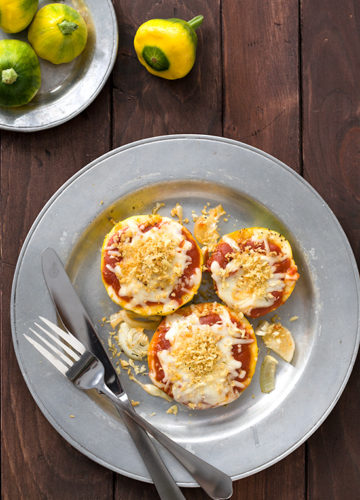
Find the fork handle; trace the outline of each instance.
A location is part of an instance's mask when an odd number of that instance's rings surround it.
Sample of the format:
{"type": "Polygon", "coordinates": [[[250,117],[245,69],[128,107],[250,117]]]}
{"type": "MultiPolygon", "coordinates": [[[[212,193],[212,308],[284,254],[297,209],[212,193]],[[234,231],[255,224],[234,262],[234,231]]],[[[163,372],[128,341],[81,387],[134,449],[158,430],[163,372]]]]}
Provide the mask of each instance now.
{"type": "Polygon", "coordinates": [[[185,449],[156,428],[144,419],[133,410],[120,400],[116,396],[105,384],[100,384],[97,388],[100,392],[107,396],[122,413],[124,413],[150,434],[170,452],[183,466],[191,475],[211,498],[215,500],[224,500],[231,497],[233,491],[231,478],[221,471],[185,449]]]}

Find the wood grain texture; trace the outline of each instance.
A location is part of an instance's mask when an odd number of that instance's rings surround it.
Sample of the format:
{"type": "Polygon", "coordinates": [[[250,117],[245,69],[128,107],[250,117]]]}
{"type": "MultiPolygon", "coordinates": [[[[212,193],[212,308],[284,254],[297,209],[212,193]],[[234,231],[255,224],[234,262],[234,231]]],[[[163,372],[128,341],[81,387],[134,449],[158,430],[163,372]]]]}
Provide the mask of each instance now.
{"type": "MultiPolygon", "coordinates": [[[[304,174],[334,211],[347,234],[359,263],[360,253],[360,67],[359,61],[360,45],[360,2],[345,0],[341,3],[331,0],[326,2],[302,0],[303,114],[303,140],[304,174]]],[[[349,382],[340,400],[326,421],[309,441],[308,482],[309,499],[351,500],[359,497],[360,483],[360,438],[358,427],[360,416],[360,401],[358,396],[360,387],[360,363],[358,359],[349,382]]]]}
{"type": "Polygon", "coordinates": [[[196,133],[221,135],[221,116],[222,110],[221,83],[220,0],[193,0],[189,2],[178,0],[163,0],[155,2],[124,0],[115,0],[114,4],[116,8],[120,34],[118,55],[113,76],[113,104],[114,108],[113,135],[114,147],[142,138],[166,134],[181,133],[196,133]],[[197,31],[198,39],[197,59],[191,72],[185,78],[175,81],[171,81],[151,75],[138,61],[133,45],[133,39],[137,29],[142,23],[152,18],[163,18],[178,17],[184,19],[190,19],[200,13],[204,15],[204,22],[197,31]]]}
{"type": "Polygon", "coordinates": [[[360,72],[359,56],[360,46],[360,2],[349,0],[339,3],[334,0],[328,0],[326,4],[304,0],[302,11],[303,33],[303,94],[304,116],[303,133],[304,175],[325,199],[339,219],[353,246],[355,254],[360,262],[360,90],[359,84],[360,72]],[[317,15],[313,15],[315,7],[317,15]]]}
{"type": "Polygon", "coordinates": [[[67,180],[82,167],[91,161],[109,150],[110,138],[110,89],[108,84],[92,105],[79,116],[62,126],[36,133],[16,133],[3,131],[1,135],[1,183],[2,197],[1,201],[2,225],[1,230],[3,238],[2,253],[2,261],[15,265],[23,241],[35,218],[53,193],[67,180]]]}
{"type": "MultiPolygon", "coordinates": [[[[135,2],[131,0],[115,0],[114,4],[116,9],[120,35],[118,56],[113,75],[113,143],[114,147],[142,138],[175,133],[196,133],[221,135],[222,129],[221,51],[220,22],[220,0],[194,0],[190,3],[185,1],[173,0],[150,2],[143,0],[135,2]],[[199,43],[195,65],[189,75],[179,81],[169,81],[149,74],[137,59],[133,46],[133,39],[138,26],[152,18],[163,18],[178,17],[184,19],[189,19],[199,14],[204,15],[204,22],[197,31],[199,43]]],[[[152,485],[140,483],[117,475],[115,497],[124,500],[140,499],[148,500],[158,498],[155,489],[152,485]]],[[[186,489],[186,498],[195,499],[204,498],[204,493],[197,489],[186,489]]]]}
{"type": "Polygon", "coordinates": [[[224,136],[239,140],[257,147],[275,156],[300,172],[299,138],[299,90],[298,67],[298,0],[274,0],[267,2],[260,0],[223,0],[222,11],[223,50],[224,72],[223,78],[224,96],[224,136]]]}
{"type": "Polygon", "coordinates": [[[38,409],[27,388],[20,372],[12,346],[10,323],[10,293],[14,266],[23,241],[33,221],[44,204],[56,189],[83,166],[109,149],[110,135],[110,94],[108,85],[93,104],[77,118],[60,127],[39,133],[25,135],[5,132],[1,136],[1,160],[2,224],[1,228],[2,264],[2,301],[1,346],[2,355],[1,372],[2,488],[2,499],[7,500],[27,499],[31,500],[44,499],[90,499],[111,498],[113,490],[113,473],[97,465],[75,450],[51,427],[38,409]]]}
{"type": "MultiPolygon", "coordinates": [[[[94,103],[77,118],[52,130],[31,134],[16,134],[3,131],[0,136],[1,199],[1,367],[2,493],[3,500],[79,500],[154,500],[158,498],[154,486],[114,474],[89,460],[75,450],[52,429],[35,404],[19,371],[12,346],[9,316],[11,282],[18,254],[31,224],[47,200],[67,179],[90,161],[112,148],[146,137],[175,133],[199,133],[221,135],[239,140],[260,148],[277,157],[305,176],[331,206],[344,228],[359,260],[360,256],[360,3],[356,0],[270,0],[156,0],[113,0],[117,15],[120,35],[118,56],[112,77],[94,103]],[[155,17],[177,17],[188,19],[200,13],[204,15],[204,23],[198,30],[199,41],[197,60],[190,74],[180,81],[167,81],[149,74],[138,62],[133,46],[133,38],[137,28],[142,22],[155,17]]],[[[279,463],[253,476],[235,482],[233,500],[354,500],[360,489],[360,440],[357,423],[360,418],[360,365],[358,361],[344,393],[330,416],[309,441],[279,463]]],[[[206,495],[199,489],[183,489],[187,500],[206,500],[206,495]]]]}
{"type": "MultiPolygon", "coordinates": [[[[223,58],[225,71],[223,76],[224,114],[224,135],[247,143],[264,150],[285,162],[297,171],[302,170],[299,151],[300,129],[298,66],[298,1],[277,0],[272,2],[224,0],[222,8],[223,20],[223,58]]],[[[248,478],[238,481],[235,488],[237,498],[245,499],[282,498],[302,499],[305,495],[305,445],[276,465],[248,478]]]]}

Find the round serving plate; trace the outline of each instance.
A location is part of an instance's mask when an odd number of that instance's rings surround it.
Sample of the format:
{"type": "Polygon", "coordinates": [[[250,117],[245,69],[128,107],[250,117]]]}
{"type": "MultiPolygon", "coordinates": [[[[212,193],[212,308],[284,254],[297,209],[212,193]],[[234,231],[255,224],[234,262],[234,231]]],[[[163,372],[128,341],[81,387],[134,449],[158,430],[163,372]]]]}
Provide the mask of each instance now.
{"type": "MultiPolygon", "coordinates": [[[[111,0],[68,0],[61,2],[72,6],[82,14],[88,26],[88,40],[85,50],[71,63],[56,65],[39,58],[41,70],[42,82],[40,90],[32,101],[25,106],[13,108],[0,108],[0,129],[25,132],[32,132],[55,127],[73,118],[85,109],[98,95],[110,75],[116,59],[118,43],[118,30],[115,12],[111,0]]],[[[17,39],[27,42],[27,29],[20,33],[8,34],[0,30],[0,39],[8,38],[17,39]]],[[[39,9],[52,1],[46,0],[40,0],[39,9]]]]}
{"type": "MultiPolygon", "coordinates": [[[[192,220],[192,210],[199,214],[206,203],[214,206],[221,202],[227,213],[227,221],[220,224],[220,233],[224,234],[245,226],[265,226],[281,232],[291,243],[301,276],[291,297],[277,312],[282,323],[292,331],[296,345],[295,358],[290,365],[279,359],[275,390],[269,394],[261,393],[259,385],[260,364],[265,352],[260,339],[259,361],[252,383],[239,399],[228,406],[202,411],[192,411],[179,405],[178,415],[165,413],[172,404],[149,395],[122,373],[121,379],[132,400],[140,401],[137,411],[180,444],[224,471],[235,480],[262,470],[288,455],[309,437],[328,415],[345,387],[357,353],[359,338],[359,283],[355,261],[345,234],[327,205],[308,183],[288,167],[268,154],[242,143],[218,137],[191,135],[175,135],[142,140],[111,151],[81,170],[59,189],[42,210],[30,231],[20,254],[13,284],[11,309],[13,341],[20,368],[31,392],[39,407],[54,428],[72,445],[90,458],[119,473],[144,481],[151,479],[122,423],[114,411],[100,399],[81,392],[55,370],[23,337],[39,314],[56,321],[56,314],[42,277],[40,255],[46,247],[53,247],[66,265],[70,277],[106,346],[111,327],[102,320],[117,310],[102,285],[100,273],[100,249],[104,237],[115,221],[135,214],[150,213],[158,201],[165,204],[158,213],[168,215],[177,202],[183,206],[184,216],[192,220]]],[[[175,460],[161,449],[161,453],[176,481],[182,486],[196,486],[193,480],[175,460]]]]}

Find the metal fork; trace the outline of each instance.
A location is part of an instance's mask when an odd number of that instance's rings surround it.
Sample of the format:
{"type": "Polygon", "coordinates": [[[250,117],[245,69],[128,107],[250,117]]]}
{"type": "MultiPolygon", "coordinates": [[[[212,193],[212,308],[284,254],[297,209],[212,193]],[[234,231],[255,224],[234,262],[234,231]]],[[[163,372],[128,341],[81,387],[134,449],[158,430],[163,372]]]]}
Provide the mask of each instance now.
{"type": "Polygon", "coordinates": [[[83,344],[70,333],[65,331],[49,320],[40,316],[41,320],[49,329],[35,322],[37,330],[29,328],[33,335],[39,339],[42,343],[25,334],[25,338],[56,368],[80,389],[85,390],[95,389],[100,393],[105,395],[120,411],[128,416],[150,434],[174,456],[192,476],[210,497],[217,500],[228,499],[232,494],[232,483],[231,478],[219,470],[188,451],[161,432],[134,411],[125,392],[118,398],[104,382],[104,367],[97,357],[85,348],[83,344]]]}

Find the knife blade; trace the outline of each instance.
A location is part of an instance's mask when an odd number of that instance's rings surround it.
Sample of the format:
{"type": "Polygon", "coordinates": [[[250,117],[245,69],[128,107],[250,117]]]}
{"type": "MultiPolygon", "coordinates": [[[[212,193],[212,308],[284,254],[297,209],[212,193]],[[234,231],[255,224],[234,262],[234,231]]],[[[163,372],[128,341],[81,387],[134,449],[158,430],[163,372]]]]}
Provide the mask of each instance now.
{"type": "Polygon", "coordinates": [[[57,253],[51,248],[47,248],[41,253],[42,269],[46,284],[61,320],[66,328],[72,333],[94,354],[102,361],[105,369],[105,380],[110,389],[117,394],[122,392],[122,387],[110,359],[99,338],[89,316],[71,282],[57,253]]]}
{"type": "MultiPolygon", "coordinates": [[[[64,326],[84,344],[103,363],[105,371],[105,380],[107,385],[116,395],[120,395],[123,390],[117,374],[88,314],[72,284],[57,253],[51,248],[46,248],[41,255],[41,260],[44,279],[54,304],[64,326]]],[[[154,444],[146,432],[142,429],[126,414],[120,414],[152,478],[161,499],[166,500],[170,498],[176,500],[186,500],[161,458],[154,444]]]]}

